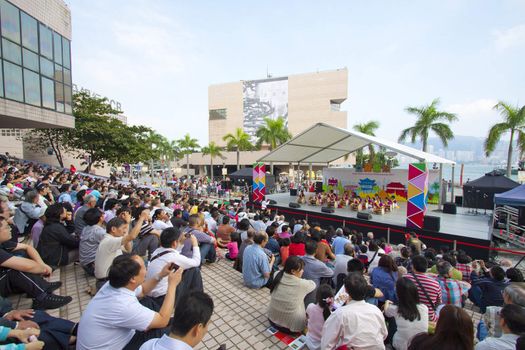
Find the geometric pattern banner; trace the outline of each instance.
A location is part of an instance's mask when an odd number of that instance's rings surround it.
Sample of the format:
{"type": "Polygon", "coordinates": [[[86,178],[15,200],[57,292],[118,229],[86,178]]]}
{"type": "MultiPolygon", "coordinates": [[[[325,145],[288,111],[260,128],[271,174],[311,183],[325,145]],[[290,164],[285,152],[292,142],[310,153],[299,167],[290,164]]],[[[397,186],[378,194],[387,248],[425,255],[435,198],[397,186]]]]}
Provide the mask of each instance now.
{"type": "Polygon", "coordinates": [[[428,178],[429,172],[426,163],[415,163],[409,164],[408,179],[407,208],[407,214],[406,227],[417,228],[422,228],[425,213],[427,209],[428,189],[428,178]]]}
{"type": "Polygon", "coordinates": [[[265,165],[262,163],[254,163],[253,168],[253,179],[252,194],[252,198],[253,202],[263,202],[265,195],[265,165]]]}

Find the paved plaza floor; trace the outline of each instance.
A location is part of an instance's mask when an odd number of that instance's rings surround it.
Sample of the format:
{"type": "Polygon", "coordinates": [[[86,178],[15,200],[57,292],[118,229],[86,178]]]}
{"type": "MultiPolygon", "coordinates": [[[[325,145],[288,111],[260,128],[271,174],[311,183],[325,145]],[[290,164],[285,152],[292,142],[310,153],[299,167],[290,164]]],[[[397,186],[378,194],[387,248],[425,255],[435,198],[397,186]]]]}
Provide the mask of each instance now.
{"type": "MultiPolygon", "coordinates": [[[[214,301],[215,307],[208,333],[195,349],[202,349],[217,350],[221,344],[225,344],[227,350],[234,349],[244,350],[253,349],[287,349],[288,346],[265,331],[269,326],[266,315],[270,299],[269,289],[254,290],[244,287],[242,283],[242,275],[232,268],[232,262],[222,258],[216,263],[203,266],[202,270],[205,292],[211,295],[214,301]]],[[[61,280],[63,284],[58,294],[73,296],[73,301],[60,309],[48,311],[51,315],[68,319],[78,323],[80,319],[82,311],[86,308],[91,298],[87,291],[89,285],[94,286],[96,280],[92,277],[88,277],[80,266],[71,264],[54,272],[49,280],[54,281],[61,280]]],[[[31,307],[31,300],[22,295],[18,295],[10,298],[15,308],[22,309],[31,307]]],[[[467,303],[466,310],[472,317],[476,326],[479,321],[480,315],[471,304],[467,303]]]]}

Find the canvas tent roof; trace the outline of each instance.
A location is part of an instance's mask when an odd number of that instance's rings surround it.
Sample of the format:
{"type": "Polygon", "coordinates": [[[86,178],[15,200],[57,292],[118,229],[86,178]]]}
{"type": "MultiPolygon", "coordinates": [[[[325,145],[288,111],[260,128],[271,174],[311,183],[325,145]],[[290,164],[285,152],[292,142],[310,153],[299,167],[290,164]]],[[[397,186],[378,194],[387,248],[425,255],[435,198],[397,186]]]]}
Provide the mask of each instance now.
{"type": "Polygon", "coordinates": [[[253,175],[253,168],[251,168],[245,167],[247,168],[242,168],[228,175],[230,177],[252,177],[253,175]]]}
{"type": "Polygon", "coordinates": [[[509,190],[518,186],[520,184],[505,176],[500,172],[496,170],[485,174],[484,176],[472,181],[470,181],[464,184],[464,187],[482,188],[486,188],[494,190],[501,189],[505,190],[509,190]]]}
{"type": "Polygon", "coordinates": [[[495,203],[498,205],[524,206],[525,206],[525,185],[521,185],[506,192],[495,195],[495,203]]]}
{"type": "Polygon", "coordinates": [[[364,134],[356,131],[339,128],[322,123],[318,123],[299,134],[289,141],[259,159],[262,162],[324,163],[332,162],[350,153],[372,144],[384,147],[395,152],[414,158],[422,162],[446,164],[456,164],[453,161],[394,142],[381,138],[364,134]]]}

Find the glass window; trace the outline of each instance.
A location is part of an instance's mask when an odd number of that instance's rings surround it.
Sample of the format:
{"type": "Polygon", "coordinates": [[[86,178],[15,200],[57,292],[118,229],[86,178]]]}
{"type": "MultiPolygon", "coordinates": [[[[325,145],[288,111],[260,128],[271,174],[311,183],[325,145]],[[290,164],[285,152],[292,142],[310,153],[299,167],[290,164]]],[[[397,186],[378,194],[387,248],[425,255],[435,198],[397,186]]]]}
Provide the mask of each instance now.
{"type": "Polygon", "coordinates": [[[24,69],[24,88],[25,102],[29,104],[40,106],[40,85],[39,76],[37,73],[24,69]]]}
{"type": "Polygon", "coordinates": [[[38,30],[37,21],[33,18],[26,14],[27,13],[21,12],[22,26],[22,44],[23,46],[32,50],[35,52],[38,52],[38,30]]]}
{"type": "Polygon", "coordinates": [[[69,68],[71,68],[70,59],[70,42],[66,38],[62,38],[63,46],[63,63],[64,67],[69,68]]]}
{"type": "Polygon", "coordinates": [[[54,52],[55,62],[61,64],[62,64],[62,43],[61,36],[58,34],[54,32],[53,31],[54,48],[54,52]]]}
{"type": "Polygon", "coordinates": [[[2,38],[3,58],[11,61],[20,65],[22,64],[21,53],[21,47],[18,45],[8,40],[2,38]]]}
{"type": "Polygon", "coordinates": [[[39,60],[38,55],[24,48],[23,49],[23,67],[28,68],[37,72],[39,71],[39,60]]]}
{"type": "Polygon", "coordinates": [[[22,73],[22,69],[18,66],[8,62],[4,61],[4,66],[5,92],[5,97],[8,98],[23,102],[23,92],[22,73]]]}
{"type": "Polygon", "coordinates": [[[53,59],[53,52],[52,33],[50,29],[41,24],[39,25],[40,31],[40,53],[45,56],[51,59],[53,59]]]}
{"type": "Polygon", "coordinates": [[[64,82],[64,83],[68,85],[72,85],[71,76],[71,71],[68,69],[64,68],[63,72],[64,82]]]}
{"type": "Polygon", "coordinates": [[[56,82],[55,83],[55,96],[56,106],[56,110],[60,112],[64,112],[64,93],[63,84],[56,82]]]}
{"type": "Polygon", "coordinates": [[[40,57],[40,73],[44,75],[52,78],[54,75],[54,66],[52,62],[42,57],[40,57]]]}
{"type": "Polygon", "coordinates": [[[4,97],[3,81],[3,77],[2,64],[2,60],[0,60],[0,96],[4,97]]]}
{"type": "Polygon", "coordinates": [[[54,76],[55,80],[60,81],[58,82],[63,82],[63,76],[62,67],[60,65],[56,64],[54,65],[55,67],[54,76]]]}
{"type": "Polygon", "coordinates": [[[55,101],[54,86],[54,82],[51,80],[43,77],[41,78],[42,84],[42,106],[48,108],[55,109],[55,101]]]}
{"type": "Polygon", "coordinates": [[[4,0],[0,0],[1,24],[2,35],[20,44],[20,24],[19,9],[4,0]]]}
{"type": "Polygon", "coordinates": [[[65,113],[72,114],[72,90],[71,86],[64,86],[65,105],[65,113]]]}

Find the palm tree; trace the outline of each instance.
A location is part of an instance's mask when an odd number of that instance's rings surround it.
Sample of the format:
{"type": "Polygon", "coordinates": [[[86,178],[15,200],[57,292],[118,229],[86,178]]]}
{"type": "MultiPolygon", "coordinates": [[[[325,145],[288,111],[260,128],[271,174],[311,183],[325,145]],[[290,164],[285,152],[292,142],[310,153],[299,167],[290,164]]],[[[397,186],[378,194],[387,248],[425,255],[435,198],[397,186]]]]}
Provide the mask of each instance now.
{"type": "MultiPolygon", "coordinates": [[[[260,126],[257,131],[256,135],[258,139],[256,144],[259,149],[263,143],[269,145],[270,150],[274,149],[281,144],[286,142],[292,138],[291,134],[288,130],[283,117],[279,117],[275,120],[267,117],[264,120],[264,125],[260,126]]],[[[273,175],[273,163],[274,162],[270,163],[271,168],[271,172],[273,175]]]]}
{"type": "Polygon", "coordinates": [[[146,141],[149,146],[150,154],[150,172],[151,180],[153,183],[154,173],[154,160],[160,158],[163,146],[165,142],[165,137],[159,134],[152,130],[149,130],[147,137],[147,141],[146,141]]]}
{"type": "Polygon", "coordinates": [[[222,151],[222,147],[220,147],[212,141],[208,145],[208,146],[203,147],[201,151],[202,151],[203,155],[209,155],[210,157],[211,171],[211,180],[212,182],[214,177],[213,170],[213,159],[216,157],[220,157],[222,158],[223,156],[221,152],[222,151]]]}
{"type": "Polygon", "coordinates": [[[414,126],[403,130],[398,140],[400,142],[404,141],[409,135],[412,143],[415,143],[418,135],[422,142],[422,150],[426,153],[429,133],[432,130],[440,139],[445,147],[447,147],[449,141],[453,139],[454,135],[447,122],[449,123],[457,120],[458,119],[456,115],[452,113],[436,110],[439,103],[439,98],[434,99],[430,105],[419,107],[408,107],[405,109],[408,113],[415,114],[418,118],[414,126]]]}
{"type": "Polygon", "coordinates": [[[507,176],[511,176],[512,161],[513,145],[515,133],[518,133],[518,148],[522,153],[525,149],[525,106],[521,107],[517,106],[515,107],[505,102],[499,101],[493,108],[499,111],[505,122],[498,123],[492,126],[486,139],[484,145],[486,155],[489,156],[494,150],[501,137],[505,133],[510,132],[510,139],[507,158],[507,176]]]}
{"type": "Polygon", "coordinates": [[[227,142],[227,149],[231,151],[235,150],[237,154],[237,170],[241,169],[240,168],[240,151],[248,151],[254,148],[250,140],[250,136],[244,132],[242,128],[236,128],[234,134],[229,133],[223,137],[223,140],[227,142]]]}
{"type": "MultiPolygon", "coordinates": [[[[375,136],[375,132],[379,127],[379,122],[375,121],[370,121],[366,123],[359,124],[353,125],[353,130],[363,133],[368,135],[375,136]]],[[[374,158],[375,154],[375,150],[373,144],[369,144],[368,148],[369,152],[369,163],[373,163],[374,158]]],[[[360,158],[364,164],[363,150],[361,149],[357,151],[356,160],[360,158]]]]}
{"type": "Polygon", "coordinates": [[[198,143],[198,140],[196,139],[191,138],[190,134],[188,132],[182,139],[178,140],[178,144],[181,152],[182,154],[186,155],[186,163],[187,177],[189,177],[189,154],[196,152],[200,147],[198,143]]]}

